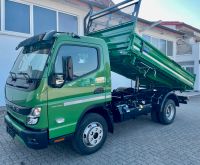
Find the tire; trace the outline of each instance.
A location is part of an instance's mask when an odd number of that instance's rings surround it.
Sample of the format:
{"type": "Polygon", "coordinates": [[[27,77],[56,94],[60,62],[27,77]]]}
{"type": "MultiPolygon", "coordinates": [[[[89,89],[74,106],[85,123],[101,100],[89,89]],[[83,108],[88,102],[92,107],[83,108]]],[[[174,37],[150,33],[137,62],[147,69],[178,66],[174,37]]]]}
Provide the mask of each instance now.
{"type": "Polygon", "coordinates": [[[77,131],[76,131],[74,136],[73,143],[72,143],[75,150],[77,152],[82,155],[86,155],[91,154],[95,152],[100,149],[103,145],[107,137],[108,129],[107,123],[105,119],[100,115],[95,113],[88,113],[83,119],[78,127],[77,131]]]}
{"type": "Polygon", "coordinates": [[[174,101],[170,99],[169,99],[165,101],[163,108],[159,114],[159,119],[161,124],[165,124],[165,125],[173,123],[174,120],[176,115],[176,106],[174,101]]]}
{"type": "Polygon", "coordinates": [[[151,112],[151,120],[157,123],[161,122],[160,121],[159,116],[159,112],[157,107],[155,106],[153,106],[151,112]]]}

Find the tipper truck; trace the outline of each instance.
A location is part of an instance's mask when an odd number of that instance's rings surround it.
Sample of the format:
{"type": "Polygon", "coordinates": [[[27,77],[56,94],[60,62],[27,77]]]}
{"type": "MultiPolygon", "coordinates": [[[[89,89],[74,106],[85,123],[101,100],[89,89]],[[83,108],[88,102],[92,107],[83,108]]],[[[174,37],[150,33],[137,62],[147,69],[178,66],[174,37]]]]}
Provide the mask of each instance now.
{"type": "Polygon", "coordinates": [[[150,114],[153,121],[166,125],[170,124],[174,121],[176,114],[176,108],[180,103],[187,104],[187,97],[180,96],[176,95],[175,91],[183,91],[193,89],[195,76],[189,73],[171,59],[135,33],[135,28],[141,1],[127,0],[98,12],[90,11],[84,20],[84,26],[85,36],[80,36],[76,34],[66,33],[53,31],[31,37],[21,42],[16,49],[22,49],[11,70],[5,85],[5,96],[7,111],[5,116],[5,120],[7,131],[13,138],[21,139],[28,147],[35,149],[42,149],[47,147],[48,145],[66,140],[71,140],[75,150],[81,154],[90,154],[95,152],[102,147],[106,139],[108,132],[114,133],[114,123],[129,120],[141,115],[150,114]],[[115,13],[119,14],[121,10],[131,5],[134,6],[131,18],[128,22],[94,31],[92,25],[94,21],[106,15],[115,13]],[[134,87],[125,87],[112,90],[111,85],[111,71],[115,72],[135,82],[134,87]]]}

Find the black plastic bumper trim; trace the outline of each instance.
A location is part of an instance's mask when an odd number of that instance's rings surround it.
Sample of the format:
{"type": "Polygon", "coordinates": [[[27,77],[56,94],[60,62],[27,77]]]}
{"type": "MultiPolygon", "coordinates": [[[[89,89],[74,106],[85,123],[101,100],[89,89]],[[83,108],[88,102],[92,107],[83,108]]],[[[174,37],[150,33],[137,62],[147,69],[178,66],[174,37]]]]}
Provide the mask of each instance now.
{"type": "Polygon", "coordinates": [[[30,130],[26,128],[24,130],[20,131],[16,130],[14,126],[13,126],[11,122],[9,122],[5,117],[5,122],[7,126],[5,127],[7,127],[7,131],[10,130],[14,135],[12,136],[18,135],[24,142],[29,148],[36,149],[42,149],[47,148],[48,144],[48,133],[47,129],[43,130],[37,131],[30,130]]]}

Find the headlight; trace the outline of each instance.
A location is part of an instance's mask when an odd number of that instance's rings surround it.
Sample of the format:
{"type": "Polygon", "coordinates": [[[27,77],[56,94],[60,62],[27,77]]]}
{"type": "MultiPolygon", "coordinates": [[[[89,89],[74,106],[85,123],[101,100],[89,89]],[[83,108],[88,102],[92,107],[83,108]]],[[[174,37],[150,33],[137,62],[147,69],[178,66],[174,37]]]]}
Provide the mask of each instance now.
{"type": "Polygon", "coordinates": [[[41,109],[40,107],[36,107],[38,108],[33,108],[31,114],[31,116],[38,117],[40,117],[41,109]]]}
{"type": "Polygon", "coordinates": [[[27,119],[27,124],[30,125],[34,125],[38,123],[39,118],[38,117],[28,116],[27,119]]]}
{"type": "Polygon", "coordinates": [[[35,107],[37,108],[33,108],[30,114],[30,115],[27,116],[27,124],[30,125],[34,125],[38,123],[41,112],[41,108],[39,107],[35,107]]]}

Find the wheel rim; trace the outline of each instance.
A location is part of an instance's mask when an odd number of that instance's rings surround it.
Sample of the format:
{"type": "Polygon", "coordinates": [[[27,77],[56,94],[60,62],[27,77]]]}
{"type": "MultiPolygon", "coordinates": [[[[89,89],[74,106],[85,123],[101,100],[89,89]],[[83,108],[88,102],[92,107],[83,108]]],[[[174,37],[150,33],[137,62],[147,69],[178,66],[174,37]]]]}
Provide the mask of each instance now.
{"type": "Polygon", "coordinates": [[[166,109],[166,117],[168,120],[172,120],[174,116],[175,112],[175,107],[171,104],[169,104],[166,109]]]}
{"type": "Polygon", "coordinates": [[[103,136],[103,128],[101,124],[97,122],[93,122],[89,124],[85,129],[83,133],[83,140],[84,144],[88,147],[94,147],[98,145],[101,141],[103,136]]]}

